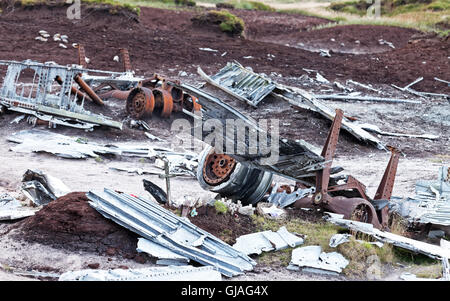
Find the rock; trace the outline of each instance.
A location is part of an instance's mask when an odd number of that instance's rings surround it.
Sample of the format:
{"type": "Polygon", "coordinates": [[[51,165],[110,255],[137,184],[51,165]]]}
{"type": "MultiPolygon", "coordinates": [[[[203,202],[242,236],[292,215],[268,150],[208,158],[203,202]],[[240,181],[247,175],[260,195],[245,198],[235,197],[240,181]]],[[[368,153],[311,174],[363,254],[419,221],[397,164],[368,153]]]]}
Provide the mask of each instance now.
{"type": "Polygon", "coordinates": [[[99,263],[90,263],[92,264],[88,264],[88,267],[91,269],[97,269],[101,266],[100,265],[99,263]]]}
{"type": "Polygon", "coordinates": [[[380,260],[377,255],[372,255],[368,257],[366,262],[369,266],[366,270],[366,276],[368,280],[380,280],[382,276],[382,269],[380,260]]]}
{"type": "Polygon", "coordinates": [[[142,264],[146,263],[147,260],[146,260],[144,256],[140,255],[136,255],[134,258],[135,261],[142,264]]]}
{"type": "Polygon", "coordinates": [[[117,252],[115,248],[109,248],[106,250],[106,254],[110,256],[114,256],[116,253],[117,252]]]}

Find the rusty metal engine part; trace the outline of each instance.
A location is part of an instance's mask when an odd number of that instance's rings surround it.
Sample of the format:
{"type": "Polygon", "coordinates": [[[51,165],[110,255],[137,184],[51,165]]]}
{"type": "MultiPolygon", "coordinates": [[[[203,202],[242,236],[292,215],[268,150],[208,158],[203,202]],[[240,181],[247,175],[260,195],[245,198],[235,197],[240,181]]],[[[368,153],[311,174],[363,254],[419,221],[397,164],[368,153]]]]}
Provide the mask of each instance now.
{"type": "Polygon", "coordinates": [[[141,88],[136,88],[130,91],[126,103],[126,111],[132,118],[136,119],[140,119],[146,116],[151,116],[152,113],[155,107],[155,98],[152,90],[144,87],[139,87],[141,88]]]}
{"type": "Polygon", "coordinates": [[[229,198],[235,201],[240,200],[243,205],[254,204],[260,202],[271,186],[273,175],[269,172],[246,166],[240,163],[230,156],[223,154],[217,154],[212,146],[207,146],[199,156],[199,163],[197,173],[197,178],[202,188],[217,193],[221,196],[229,198]]]}
{"type": "MultiPolygon", "coordinates": [[[[377,228],[388,229],[389,213],[387,203],[391,196],[393,188],[399,157],[399,151],[394,148],[390,148],[391,152],[391,157],[374,199],[371,199],[366,193],[366,187],[355,178],[351,176],[347,176],[344,184],[330,184],[331,166],[338,140],[343,114],[342,110],[337,109],[336,114],[329,133],[321,154],[327,162],[324,169],[316,172],[316,193],[312,196],[312,201],[314,205],[323,207],[326,210],[344,215],[344,218],[372,224],[377,228]]],[[[304,199],[300,202],[304,203],[304,199]]]]}

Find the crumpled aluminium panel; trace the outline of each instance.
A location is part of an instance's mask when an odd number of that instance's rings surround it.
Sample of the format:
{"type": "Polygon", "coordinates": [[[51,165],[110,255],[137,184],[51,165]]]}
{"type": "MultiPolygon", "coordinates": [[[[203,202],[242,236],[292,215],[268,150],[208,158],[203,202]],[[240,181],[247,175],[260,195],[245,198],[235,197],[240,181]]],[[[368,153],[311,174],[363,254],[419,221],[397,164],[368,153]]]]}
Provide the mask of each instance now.
{"type": "Polygon", "coordinates": [[[236,242],[233,246],[233,248],[242,252],[248,255],[253,254],[260,254],[264,251],[265,252],[276,250],[276,251],[284,249],[290,247],[295,247],[304,243],[303,238],[297,236],[287,231],[287,230],[283,225],[277,232],[269,231],[258,232],[240,236],[236,240],[236,242]]]}
{"type": "Polygon", "coordinates": [[[90,201],[90,205],[107,218],[136,233],[148,240],[170,250],[175,253],[207,266],[210,265],[216,267],[223,275],[230,277],[241,274],[245,271],[252,270],[256,262],[246,255],[236,250],[216,237],[192,224],[189,221],[178,216],[147,199],[116,192],[105,188],[103,192],[95,192],[91,191],[86,194],[90,201]]]}
{"type": "Polygon", "coordinates": [[[49,174],[39,170],[32,170],[28,169],[23,176],[21,190],[25,196],[29,199],[36,205],[45,205],[54,200],[71,192],[71,189],[67,186],[59,179],[49,174]]]}
{"type": "Polygon", "coordinates": [[[290,265],[293,270],[293,266],[304,267],[328,271],[337,273],[341,273],[344,268],[350,263],[342,254],[335,252],[328,253],[322,252],[321,246],[307,246],[303,247],[297,248],[292,251],[292,256],[291,260],[290,265]]]}
{"type": "Polygon", "coordinates": [[[277,87],[271,80],[253,72],[249,68],[245,68],[237,62],[229,63],[216,74],[208,78],[200,68],[198,70],[201,76],[211,84],[219,88],[241,100],[255,107],[269,94],[277,87]]]}
{"type": "Polygon", "coordinates": [[[93,270],[89,269],[77,271],[72,271],[64,273],[59,277],[58,281],[221,281],[221,275],[217,270],[212,267],[175,266],[169,266],[167,267],[154,267],[138,269],[123,269],[101,270],[93,270]]]}
{"type": "Polygon", "coordinates": [[[315,192],[315,188],[314,187],[305,189],[298,188],[298,189],[291,193],[287,193],[286,191],[278,192],[277,191],[279,184],[280,183],[276,183],[271,192],[269,196],[267,201],[275,205],[280,208],[284,208],[292,204],[298,200],[306,196],[315,192]]]}

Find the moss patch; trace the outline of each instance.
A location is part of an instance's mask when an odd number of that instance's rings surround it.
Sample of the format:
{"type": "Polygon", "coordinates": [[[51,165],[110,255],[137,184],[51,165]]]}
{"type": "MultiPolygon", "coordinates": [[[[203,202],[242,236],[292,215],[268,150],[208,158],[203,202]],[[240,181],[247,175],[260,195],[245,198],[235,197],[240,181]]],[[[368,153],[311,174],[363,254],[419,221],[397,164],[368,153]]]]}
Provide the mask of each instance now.
{"type": "Polygon", "coordinates": [[[194,24],[203,25],[211,24],[217,26],[217,24],[222,31],[234,35],[243,35],[245,27],[244,21],[240,18],[232,14],[226,10],[210,10],[212,11],[205,12],[193,17],[191,20],[194,24]]]}

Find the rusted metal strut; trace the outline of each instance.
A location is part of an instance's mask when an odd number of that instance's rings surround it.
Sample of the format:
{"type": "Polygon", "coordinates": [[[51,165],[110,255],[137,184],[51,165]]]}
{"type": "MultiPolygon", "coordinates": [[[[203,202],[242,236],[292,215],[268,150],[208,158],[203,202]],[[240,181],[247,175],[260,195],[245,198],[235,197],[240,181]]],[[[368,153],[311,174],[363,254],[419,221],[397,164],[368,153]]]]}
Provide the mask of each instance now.
{"type": "MultiPolygon", "coordinates": [[[[322,207],[327,210],[341,214],[347,219],[351,219],[369,223],[380,229],[388,229],[388,221],[389,219],[387,202],[390,198],[392,193],[399,157],[399,151],[391,147],[391,157],[374,198],[370,199],[366,193],[366,187],[355,178],[351,176],[347,176],[345,184],[335,185],[330,186],[331,167],[337,144],[344,111],[337,109],[334,120],[321,154],[327,162],[324,169],[316,172],[316,191],[311,200],[313,205],[322,207]]],[[[304,203],[305,199],[300,201],[304,203]]]]}

